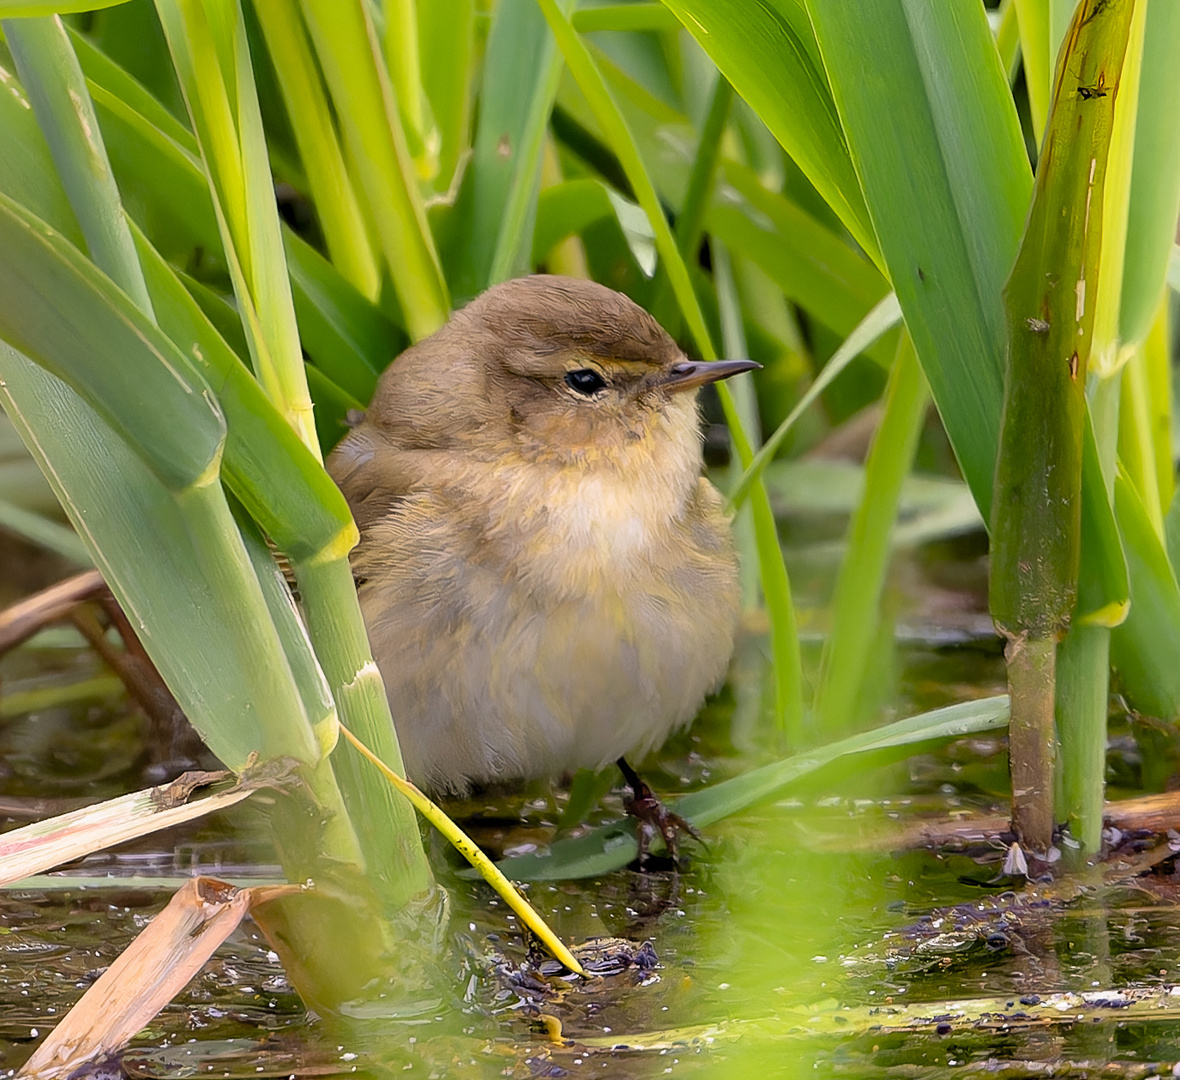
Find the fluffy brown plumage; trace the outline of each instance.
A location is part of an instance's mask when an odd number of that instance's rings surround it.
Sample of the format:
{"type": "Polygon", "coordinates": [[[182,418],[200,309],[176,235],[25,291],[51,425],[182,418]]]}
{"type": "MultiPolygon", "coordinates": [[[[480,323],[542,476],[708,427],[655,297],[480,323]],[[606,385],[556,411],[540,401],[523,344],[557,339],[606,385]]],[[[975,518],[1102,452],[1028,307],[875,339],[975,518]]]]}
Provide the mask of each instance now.
{"type": "Polygon", "coordinates": [[[622,295],[589,281],[536,275],[494,287],[460,311],[436,334],[405,351],[383,374],[368,414],[333,453],[328,467],[347,497],[362,533],[353,563],[372,646],[385,682],[410,778],[436,792],[602,765],[624,755],[643,755],[693,718],[704,696],[722,680],[733,645],[738,607],[737,562],[717,491],[702,477],[695,387],[755,366],[745,362],[694,365],[646,312],[622,295]]]}

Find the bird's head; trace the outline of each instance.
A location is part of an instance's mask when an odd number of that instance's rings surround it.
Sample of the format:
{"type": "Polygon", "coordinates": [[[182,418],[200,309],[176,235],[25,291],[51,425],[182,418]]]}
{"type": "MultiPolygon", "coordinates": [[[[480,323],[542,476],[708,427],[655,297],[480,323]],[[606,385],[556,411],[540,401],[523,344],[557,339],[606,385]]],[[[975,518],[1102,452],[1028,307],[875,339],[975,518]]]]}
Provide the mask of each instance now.
{"type": "Polygon", "coordinates": [[[539,274],[494,286],[457,313],[442,329],[402,354],[383,375],[366,419],[404,448],[468,448],[474,452],[576,461],[610,458],[640,441],[669,438],[697,442],[695,391],[700,386],[759,366],[749,361],[690,361],[654,318],[624,295],[591,281],[539,274]]]}

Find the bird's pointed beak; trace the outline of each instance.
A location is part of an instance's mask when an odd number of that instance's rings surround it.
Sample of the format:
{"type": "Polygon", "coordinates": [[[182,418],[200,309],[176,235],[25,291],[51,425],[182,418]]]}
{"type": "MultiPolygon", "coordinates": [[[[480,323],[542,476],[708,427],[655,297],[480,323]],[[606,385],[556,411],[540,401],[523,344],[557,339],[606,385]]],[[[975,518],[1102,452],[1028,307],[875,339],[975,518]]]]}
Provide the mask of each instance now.
{"type": "Polygon", "coordinates": [[[660,377],[659,382],[662,387],[671,392],[693,390],[703,385],[725,379],[744,372],[760,369],[762,365],[749,360],[723,360],[710,362],[685,360],[674,365],[660,377]]]}

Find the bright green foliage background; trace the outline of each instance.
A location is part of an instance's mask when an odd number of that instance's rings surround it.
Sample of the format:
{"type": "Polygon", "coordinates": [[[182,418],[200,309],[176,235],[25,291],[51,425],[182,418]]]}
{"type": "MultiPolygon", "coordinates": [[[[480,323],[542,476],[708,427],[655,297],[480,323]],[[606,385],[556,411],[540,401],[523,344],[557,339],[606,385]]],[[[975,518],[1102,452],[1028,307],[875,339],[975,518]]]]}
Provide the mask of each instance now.
{"type": "MultiPolygon", "coordinates": [[[[765,612],[770,683],[762,722],[794,753],[872,723],[874,658],[888,626],[880,607],[900,509],[932,397],[978,514],[990,517],[1008,344],[1002,295],[1022,240],[1064,19],[1050,0],[1007,0],[991,12],[978,0],[693,0],[575,5],[569,0],[133,0],[56,23],[43,15],[97,5],[0,3],[0,340],[0,399],[178,698],[214,751],[237,769],[255,752],[297,758],[332,823],[322,845],[371,874],[384,901],[395,904],[429,882],[412,817],[344,750],[331,751],[338,717],[398,765],[384,694],[368,654],[346,564],[355,529],[320,463],[391,358],[491,283],[534,270],[591,275],[647,305],[696,356],[751,355],[765,370],[720,388],[735,457],[727,478],[747,570],[747,607],[765,612]],[[875,403],[882,415],[861,474],[819,673],[804,673],[794,606],[766,481],[856,410],[875,403]],[[288,558],[304,603],[297,616],[263,537],[288,558]],[[1028,95],[1011,92],[1022,54],[1028,95]]],[[[1084,473],[1079,621],[1115,626],[1110,648],[1131,705],[1168,721],[1180,720],[1180,591],[1176,583],[1166,277],[1179,200],[1180,17],[1174,0],[1138,0],[1140,24],[1112,145],[1098,316],[1087,420],[1097,435],[1084,473]]],[[[0,519],[42,537],[56,535],[0,486],[0,519]]],[[[1063,766],[1102,794],[1090,738],[1089,764],[1063,766]]],[[[1083,691],[1106,703],[1105,653],[1083,691]]],[[[1058,710],[1064,741],[1074,712],[1058,710]]]]}

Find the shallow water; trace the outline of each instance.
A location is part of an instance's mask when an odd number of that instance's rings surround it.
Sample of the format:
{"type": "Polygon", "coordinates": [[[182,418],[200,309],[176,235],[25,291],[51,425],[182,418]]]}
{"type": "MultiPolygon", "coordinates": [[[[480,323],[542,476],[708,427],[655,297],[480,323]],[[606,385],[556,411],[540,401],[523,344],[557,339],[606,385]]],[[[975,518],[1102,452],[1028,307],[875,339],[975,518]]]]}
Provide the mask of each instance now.
{"type": "MultiPolygon", "coordinates": [[[[452,907],[439,958],[415,995],[392,996],[344,1030],[307,1016],[257,927],[248,922],[124,1055],[121,1067],[132,1076],[261,1076],[404,1073],[438,1077],[740,1075],[759,1068],[773,1075],[903,1076],[986,1075],[1169,1074],[1180,1053],[1180,1023],[1165,994],[1150,1008],[1117,1000],[1052,999],[1058,993],[1167,988],[1180,972],[1180,922],[1171,873],[1030,899],[998,878],[1003,850],[945,857],[923,852],[893,853],[907,822],[997,808],[1006,782],[1002,741],[981,737],[867,771],[833,770],[776,801],[710,827],[680,874],[622,871],[597,880],[530,886],[529,897],[567,942],[610,936],[637,961],[585,985],[537,971],[512,917],[484,885],[456,877],[457,862],[434,837],[428,841],[452,907]]],[[[0,891],[0,1069],[13,1070],[85,988],[171,895],[177,879],[200,870],[242,885],[277,875],[257,810],[247,805],[125,850],[93,857],[50,884],[0,891]]],[[[42,814],[156,782],[183,760],[184,746],[146,737],[139,717],[100,683],[95,699],[12,717],[0,725],[4,796],[58,800],[34,809],[42,814]]],[[[1002,673],[994,645],[944,623],[939,635],[911,625],[892,663],[893,716],[998,691],[1002,673]]],[[[775,736],[741,710],[761,698],[755,693],[721,695],[693,730],[668,744],[643,772],[666,795],[732,776],[776,754],[775,736]]],[[[467,805],[475,834],[491,847],[521,850],[548,840],[563,796],[536,793],[467,805]]],[[[98,679],[102,672],[79,651],[24,649],[0,662],[6,697],[43,686],[49,669],[59,683],[98,679]]],[[[598,817],[619,812],[615,793],[598,817]]]]}

